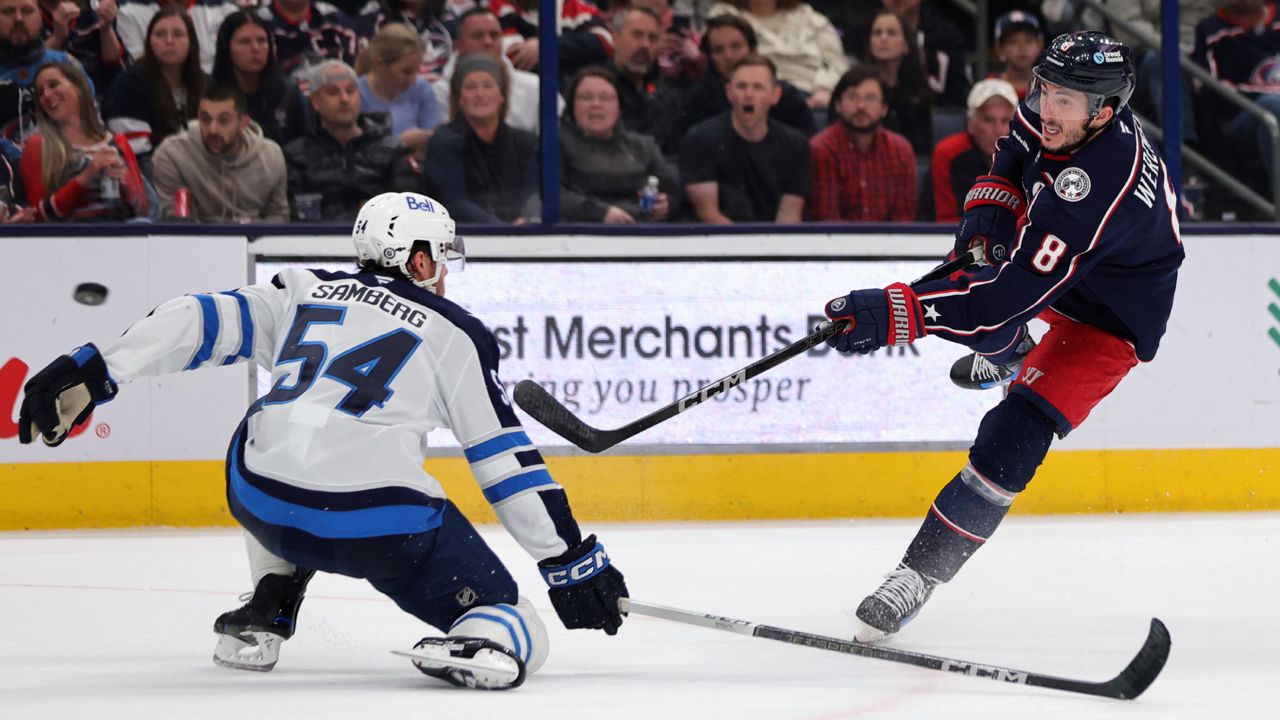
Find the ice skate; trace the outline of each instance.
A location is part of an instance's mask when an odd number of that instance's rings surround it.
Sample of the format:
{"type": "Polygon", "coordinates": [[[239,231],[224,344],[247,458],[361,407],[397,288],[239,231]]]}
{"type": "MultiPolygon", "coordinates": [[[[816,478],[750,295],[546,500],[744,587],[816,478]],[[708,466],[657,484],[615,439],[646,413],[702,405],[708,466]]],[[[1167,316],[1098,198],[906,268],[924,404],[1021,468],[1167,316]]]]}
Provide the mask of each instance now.
{"type": "Polygon", "coordinates": [[[418,642],[412,651],[392,651],[396,654],[410,658],[421,672],[459,687],[495,690],[512,689],[522,684],[526,676],[526,666],[512,650],[488,639],[463,637],[428,637],[418,642]]]}
{"type": "Polygon", "coordinates": [[[883,584],[875,591],[864,599],[856,611],[858,626],[855,631],[855,638],[858,642],[871,643],[882,641],[894,635],[917,614],[931,595],[938,582],[904,565],[900,565],[887,576],[883,584]]]}
{"type": "Polygon", "coordinates": [[[1019,342],[1016,348],[1014,357],[1006,363],[999,364],[991,362],[986,356],[976,353],[972,353],[957,360],[950,369],[950,377],[953,383],[964,389],[981,390],[1007,385],[1015,379],[1021,370],[1025,358],[1037,345],[1030,335],[1026,334],[1019,342]]]}
{"type": "Polygon", "coordinates": [[[238,609],[224,613],[215,620],[214,631],[219,635],[213,658],[214,662],[221,666],[237,669],[265,672],[272,670],[278,660],[280,645],[294,634],[298,612],[305,593],[306,586],[313,574],[314,570],[299,570],[290,576],[270,574],[261,579],[251,596],[241,596],[249,601],[238,609]]]}

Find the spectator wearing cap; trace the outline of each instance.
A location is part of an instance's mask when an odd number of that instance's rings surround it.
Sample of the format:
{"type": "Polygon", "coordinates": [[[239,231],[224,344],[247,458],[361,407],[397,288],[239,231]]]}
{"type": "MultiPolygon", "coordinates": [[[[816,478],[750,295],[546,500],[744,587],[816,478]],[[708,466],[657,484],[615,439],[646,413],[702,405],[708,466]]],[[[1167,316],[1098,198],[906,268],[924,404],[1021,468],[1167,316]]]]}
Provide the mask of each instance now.
{"type": "Polygon", "coordinates": [[[522,224],[533,220],[541,211],[537,208],[538,140],[532,133],[514,128],[505,122],[508,82],[503,64],[486,53],[474,53],[459,59],[452,75],[449,109],[450,122],[438,127],[428,145],[423,167],[426,192],[446,205],[454,218],[460,222],[505,223],[522,224]]]}
{"type": "Polygon", "coordinates": [[[957,222],[967,193],[977,177],[990,171],[996,142],[999,137],[1008,134],[1009,125],[1017,106],[1018,98],[1011,83],[997,78],[989,78],[976,83],[969,93],[965,130],[947,137],[940,141],[933,153],[931,165],[931,177],[936,219],[940,222],[957,222]]]}
{"type": "MultiPolygon", "coordinates": [[[[995,21],[994,32],[995,47],[1004,66],[1001,72],[993,76],[1008,82],[1014,88],[1019,101],[1025,98],[1032,78],[1032,69],[1044,47],[1044,40],[1039,21],[1034,15],[1020,10],[1015,10],[1001,16],[995,21]]],[[[973,110],[970,103],[969,110],[971,115],[973,110]]]]}
{"type": "Polygon", "coordinates": [[[840,119],[812,138],[810,144],[812,154],[809,215],[811,219],[822,221],[909,222],[916,220],[917,209],[915,157],[909,141],[904,136],[884,128],[883,122],[888,113],[886,98],[888,87],[875,70],[866,66],[856,66],[841,77],[835,88],[832,106],[840,119]]]}
{"type": "Polygon", "coordinates": [[[369,198],[380,193],[417,190],[418,182],[409,161],[409,151],[391,132],[390,118],[385,114],[362,114],[358,78],[354,70],[342,61],[326,60],[311,66],[305,79],[311,89],[309,99],[316,116],[304,135],[289,142],[284,149],[288,173],[288,186],[294,218],[308,220],[353,220],[362,204],[369,198]],[[312,213],[312,205],[318,199],[319,212],[312,213]]]}

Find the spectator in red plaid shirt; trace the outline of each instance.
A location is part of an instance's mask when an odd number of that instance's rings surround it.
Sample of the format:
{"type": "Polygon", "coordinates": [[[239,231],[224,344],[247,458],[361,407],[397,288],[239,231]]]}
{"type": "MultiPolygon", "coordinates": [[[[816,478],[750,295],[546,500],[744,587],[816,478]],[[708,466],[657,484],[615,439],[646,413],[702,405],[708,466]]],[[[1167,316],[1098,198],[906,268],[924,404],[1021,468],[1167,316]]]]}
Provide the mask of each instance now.
{"type": "Polygon", "coordinates": [[[841,119],[811,139],[810,218],[822,221],[910,222],[916,220],[916,164],[911,144],[904,136],[886,129],[881,124],[888,112],[886,85],[874,69],[867,66],[856,66],[841,77],[833,92],[834,108],[841,119]]]}

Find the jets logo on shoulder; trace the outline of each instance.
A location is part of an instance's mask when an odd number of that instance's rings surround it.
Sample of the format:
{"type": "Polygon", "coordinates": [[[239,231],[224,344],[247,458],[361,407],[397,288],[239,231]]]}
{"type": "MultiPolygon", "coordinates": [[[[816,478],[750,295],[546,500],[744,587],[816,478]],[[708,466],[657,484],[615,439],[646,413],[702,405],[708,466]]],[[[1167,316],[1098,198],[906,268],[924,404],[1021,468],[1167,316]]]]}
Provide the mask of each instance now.
{"type": "Polygon", "coordinates": [[[1069,167],[1061,172],[1054,182],[1054,189],[1058,196],[1069,202],[1077,202],[1086,197],[1090,190],[1091,184],[1089,176],[1081,169],[1074,167],[1069,167]]]}

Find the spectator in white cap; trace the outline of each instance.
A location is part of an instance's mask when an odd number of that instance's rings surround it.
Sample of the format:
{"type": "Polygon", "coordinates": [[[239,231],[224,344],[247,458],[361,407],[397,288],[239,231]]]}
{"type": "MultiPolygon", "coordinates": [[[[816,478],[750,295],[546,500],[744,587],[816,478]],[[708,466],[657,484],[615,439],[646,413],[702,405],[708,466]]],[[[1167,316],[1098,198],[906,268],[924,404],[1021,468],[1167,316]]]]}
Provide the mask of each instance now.
{"type": "Polygon", "coordinates": [[[1019,100],[1025,98],[1032,75],[1032,69],[1044,47],[1044,38],[1039,21],[1034,15],[1020,10],[1015,10],[1000,16],[996,21],[994,31],[995,47],[1004,66],[1002,72],[992,76],[1006,81],[1013,86],[1019,100]]]}
{"type": "Polygon", "coordinates": [[[975,83],[967,97],[966,130],[947,137],[940,141],[933,152],[931,166],[931,176],[936,221],[941,222],[958,222],[965,196],[976,178],[990,171],[995,145],[999,137],[1008,134],[1011,119],[1018,103],[1018,98],[1012,85],[1003,79],[991,78],[975,83]]]}

